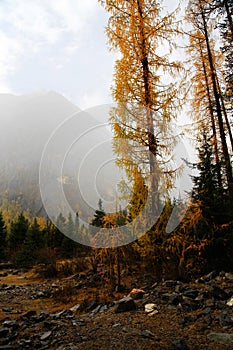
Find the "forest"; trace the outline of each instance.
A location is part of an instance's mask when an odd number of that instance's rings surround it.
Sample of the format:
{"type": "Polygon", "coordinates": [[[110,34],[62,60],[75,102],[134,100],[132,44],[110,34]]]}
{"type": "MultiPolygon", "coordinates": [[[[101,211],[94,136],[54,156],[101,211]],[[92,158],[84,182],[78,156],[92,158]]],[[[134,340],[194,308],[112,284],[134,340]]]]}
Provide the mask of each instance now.
{"type": "MultiPolygon", "coordinates": [[[[228,0],[191,0],[187,3],[181,2],[177,9],[169,14],[163,7],[162,0],[98,0],[109,15],[106,33],[109,49],[120,54],[116,61],[111,91],[116,106],[111,111],[109,119],[113,134],[113,147],[118,166],[124,170],[131,188],[130,197],[126,184],[121,182],[122,198],[129,198],[127,207],[112,213],[106,212],[100,199],[94,215],[88,222],[95,228],[91,232],[80,222],[78,211],[74,219],[70,213],[66,218],[61,213],[53,223],[47,216],[32,211],[29,204],[22,208],[17,201],[18,194],[14,199],[1,195],[0,219],[0,261],[11,261],[15,266],[30,268],[37,264],[44,266],[44,277],[57,276],[57,261],[67,260],[72,267],[78,257],[88,257],[94,272],[99,264],[104,263],[108,270],[108,281],[114,290],[121,287],[121,270],[137,265],[143,273],[152,271],[159,281],[164,278],[188,281],[215,270],[233,272],[233,162],[233,11],[233,2],[228,0]],[[172,153],[181,134],[187,138],[195,149],[196,159],[183,161],[194,172],[188,207],[184,205],[185,197],[173,199],[171,193],[182,170],[173,168],[172,153]],[[135,222],[137,232],[144,229],[143,222],[134,221],[147,205],[154,222],[146,232],[141,232],[131,243],[101,248],[96,243],[103,229],[116,229],[135,222]],[[179,203],[179,224],[168,234],[166,228],[173,209],[179,203]],[[173,127],[174,123],[178,121],[181,115],[183,120],[178,137],[173,127]],[[77,237],[85,237],[87,246],[78,243],[77,237]],[[63,226],[68,238],[59,228],[63,226]]],[[[126,234],[134,235],[129,229],[126,234]]]]}

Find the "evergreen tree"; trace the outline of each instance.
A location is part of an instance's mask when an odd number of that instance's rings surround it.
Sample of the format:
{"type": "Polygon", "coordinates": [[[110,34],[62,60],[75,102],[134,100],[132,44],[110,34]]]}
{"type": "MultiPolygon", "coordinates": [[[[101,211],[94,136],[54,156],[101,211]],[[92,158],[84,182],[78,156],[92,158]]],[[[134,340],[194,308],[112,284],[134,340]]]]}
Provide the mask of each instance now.
{"type": "Polygon", "coordinates": [[[20,250],[25,239],[26,234],[28,230],[29,224],[28,220],[24,217],[23,213],[21,213],[18,217],[15,222],[11,222],[9,232],[8,242],[8,246],[10,251],[10,253],[15,253],[20,250]]]}
{"type": "Polygon", "coordinates": [[[4,220],[1,211],[0,213],[0,261],[5,259],[7,256],[6,250],[7,246],[6,237],[6,229],[4,220]]]}
{"type": "Polygon", "coordinates": [[[205,48],[206,56],[206,60],[203,61],[206,67],[206,72],[209,72],[209,80],[211,88],[211,102],[214,107],[216,122],[219,132],[219,138],[221,141],[221,148],[224,162],[223,163],[224,173],[221,175],[224,175],[226,179],[229,195],[233,197],[233,179],[231,159],[227,141],[228,136],[232,140],[231,128],[226,110],[217,72],[217,67],[215,58],[215,54],[211,39],[213,34],[213,28],[210,8],[209,7],[209,2],[204,0],[190,0],[188,6],[187,13],[187,17],[190,23],[193,27],[195,31],[197,30],[203,34],[203,44],[205,48]]]}
{"type": "Polygon", "coordinates": [[[102,204],[102,200],[100,199],[99,198],[98,204],[98,208],[95,212],[94,217],[91,222],[91,225],[98,227],[103,227],[104,225],[104,223],[103,218],[104,218],[106,214],[103,208],[102,204]]]}
{"type": "Polygon", "coordinates": [[[37,219],[35,218],[32,225],[28,228],[22,248],[17,255],[16,260],[16,264],[19,266],[29,267],[33,265],[36,261],[38,252],[41,248],[43,248],[44,244],[39,226],[37,222],[37,219]]]}
{"type": "Polygon", "coordinates": [[[219,187],[218,178],[218,168],[215,162],[214,155],[213,146],[213,142],[211,138],[207,136],[207,132],[203,129],[203,133],[199,140],[200,145],[199,148],[199,161],[193,166],[198,170],[199,174],[193,177],[193,181],[194,185],[192,195],[195,200],[199,201],[202,212],[203,217],[211,223],[219,225],[219,224],[229,222],[231,211],[229,204],[229,196],[226,191],[223,187],[219,187]]]}

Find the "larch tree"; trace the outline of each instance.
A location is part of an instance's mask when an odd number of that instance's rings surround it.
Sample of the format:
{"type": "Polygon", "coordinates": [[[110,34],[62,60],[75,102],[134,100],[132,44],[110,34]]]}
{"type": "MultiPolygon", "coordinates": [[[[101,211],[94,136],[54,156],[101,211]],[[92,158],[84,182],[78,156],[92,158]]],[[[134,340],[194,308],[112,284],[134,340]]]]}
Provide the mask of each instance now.
{"type": "Polygon", "coordinates": [[[148,191],[151,195],[151,212],[155,217],[159,201],[159,192],[165,191],[171,184],[174,172],[166,166],[169,162],[170,148],[174,147],[169,129],[170,122],[175,117],[178,106],[177,97],[178,87],[174,84],[181,64],[168,60],[175,45],[173,40],[177,27],[175,20],[175,13],[165,15],[162,9],[162,1],[154,0],[99,0],[110,15],[106,31],[109,40],[110,48],[120,53],[120,57],[115,64],[114,84],[112,90],[114,99],[118,106],[112,110],[110,119],[114,132],[114,149],[117,156],[117,164],[125,170],[129,179],[133,182],[133,175],[135,167],[139,167],[141,173],[147,176],[148,191]],[[166,179],[162,188],[162,180],[164,175],[166,179]]]}

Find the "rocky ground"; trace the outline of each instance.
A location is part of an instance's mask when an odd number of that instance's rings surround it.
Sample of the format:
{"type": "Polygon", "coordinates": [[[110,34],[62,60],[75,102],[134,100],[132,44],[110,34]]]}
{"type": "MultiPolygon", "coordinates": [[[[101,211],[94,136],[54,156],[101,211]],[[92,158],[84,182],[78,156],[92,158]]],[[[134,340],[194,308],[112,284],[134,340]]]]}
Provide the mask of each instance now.
{"type": "Polygon", "coordinates": [[[150,275],[138,278],[134,277],[128,280],[127,288],[121,293],[108,293],[104,287],[100,290],[100,277],[91,273],[81,274],[57,280],[41,280],[37,278],[30,272],[17,271],[8,269],[0,272],[0,349],[56,349],[60,350],[115,349],[141,350],[146,349],[169,349],[173,350],[198,349],[213,349],[218,350],[233,349],[233,275],[225,272],[217,273],[213,272],[191,283],[185,283],[170,280],[156,283],[150,275]]]}

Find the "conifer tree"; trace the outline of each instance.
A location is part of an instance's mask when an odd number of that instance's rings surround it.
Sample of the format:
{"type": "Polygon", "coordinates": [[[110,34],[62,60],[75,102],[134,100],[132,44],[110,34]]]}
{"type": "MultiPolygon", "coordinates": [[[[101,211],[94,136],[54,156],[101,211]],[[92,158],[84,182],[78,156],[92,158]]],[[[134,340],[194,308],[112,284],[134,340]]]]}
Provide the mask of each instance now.
{"type": "Polygon", "coordinates": [[[104,218],[106,214],[103,208],[102,204],[102,200],[100,199],[99,198],[98,205],[98,209],[96,209],[94,216],[94,217],[91,222],[91,225],[98,227],[103,227],[104,225],[104,223],[103,218],[104,218]]]}
{"type": "Polygon", "coordinates": [[[26,233],[25,238],[23,245],[16,258],[16,264],[19,266],[29,267],[33,265],[36,261],[38,252],[44,245],[44,244],[39,226],[37,222],[37,221],[36,217],[33,222],[29,227],[26,233]]]}
{"type": "Polygon", "coordinates": [[[6,259],[7,255],[6,249],[7,247],[7,243],[6,239],[7,237],[7,233],[4,220],[1,211],[0,213],[0,261],[6,259]]]}
{"type": "Polygon", "coordinates": [[[208,136],[207,130],[203,130],[202,134],[199,137],[199,145],[198,149],[199,157],[198,163],[193,166],[199,171],[198,175],[193,177],[193,181],[194,185],[192,195],[195,200],[199,202],[203,217],[212,225],[219,225],[228,222],[230,218],[229,217],[231,211],[230,209],[229,202],[226,195],[226,191],[221,187],[219,187],[218,180],[218,168],[214,160],[213,143],[212,138],[208,136]]]}
{"type": "Polygon", "coordinates": [[[233,196],[233,180],[232,167],[231,163],[230,154],[227,142],[227,136],[231,137],[231,131],[228,117],[226,113],[223,96],[222,97],[216,66],[213,48],[211,45],[211,41],[212,27],[210,24],[211,17],[210,16],[209,1],[199,0],[190,0],[189,3],[187,16],[191,25],[193,25],[193,29],[200,31],[203,35],[206,52],[207,61],[205,61],[206,67],[208,63],[209,76],[211,87],[211,100],[214,107],[216,122],[219,131],[219,135],[220,143],[224,161],[223,164],[224,169],[223,174],[226,178],[228,192],[231,197],[233,196]]]}
{"type": "Polygon", "coordinates": [[[25,239],[26,234],[29,226],[29,222],[28,221],[23,214],[24,213],[21,213],[14,222],[11,222],[9,231],[8,244],[8,248],[9,246],[10,253],[14,253],[20,250],[25,239]]]}
{"type": "MultiPolygon", "coordinates": [[[[151,209],[154,216],[158,205],[158,194],[161,189],[161,177],[166,172],[161,172],[161,164],[165,167],[166,160],[169,155],[172,142],[172,138],[168,136],[169,123],[175,116],[175,104],[177,111],[178,103],[176,98],[178,89],[175,88],[175,77],[180,67],[178,63],[169,60],[173,45],[172,39],[176,30],[176,25],[174,21],[174,15],[162,15],[161,6],[161,1],[152,0],[100,0],[100,2],[110,14],[109,21],[106,30],[109,41],[110,47],[120,52],[121,56],[116,62],[113,91],[113,97],[118,106],[111,112],[111,122],[113,126],[115,138],[114,149],[118,159],[117,164],[124,169],[131,181],[132,169],[140,164],[147,179],[148,190],[151,195],[151,209]],[[161,81],[162,72],[168,76],[173,77],[173,83],[161,81]],[[158,54],[161,43],[167,50],[167,55],[158,54]],[[163,138],[166,133],[167,139],[163,138]]],[[[167,177],[172,176],[172,172],[166,171],[167,177]]]]}

